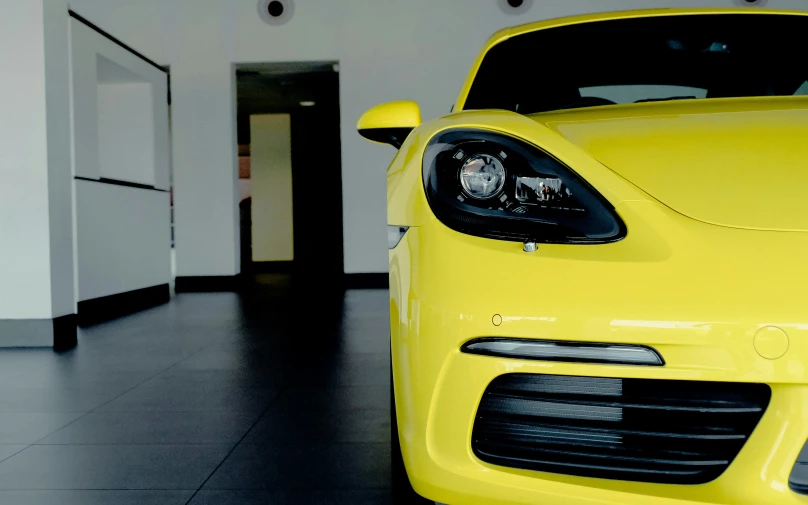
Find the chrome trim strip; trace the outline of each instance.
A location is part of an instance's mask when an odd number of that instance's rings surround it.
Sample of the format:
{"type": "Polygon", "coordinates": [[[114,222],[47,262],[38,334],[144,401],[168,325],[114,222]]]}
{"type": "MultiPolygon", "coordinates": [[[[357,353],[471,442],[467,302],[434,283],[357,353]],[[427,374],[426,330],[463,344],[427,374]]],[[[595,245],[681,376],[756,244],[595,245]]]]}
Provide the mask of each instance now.
{"type": "Polygon", "coordinates": [[[665,366],[665,361],[657,350],[644,345],[544,340],[515,338],[487,337],[474,339],[467,342],[461,347],[461,352],[472,354],[518,359],[605,364],[616,364],[650,366],[665,366]]]}

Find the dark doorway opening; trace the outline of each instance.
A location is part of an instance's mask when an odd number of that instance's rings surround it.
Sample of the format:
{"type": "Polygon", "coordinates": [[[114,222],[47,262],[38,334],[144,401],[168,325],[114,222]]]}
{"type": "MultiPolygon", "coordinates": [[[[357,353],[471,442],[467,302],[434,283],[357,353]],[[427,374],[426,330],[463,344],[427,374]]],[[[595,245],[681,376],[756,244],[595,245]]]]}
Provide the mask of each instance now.
{"type": "MultiPolygon", "coordinates": [[[[263,273],[292,273],[296,279],[316,279],[321,286],[341,286],[343,279],[343,241],[339,90],[339,76],[337,62],[244,63],[236,65],[238,117],[238,136],[241,185],[241,270],[248,278],[263,273]],[[269,115],[288,115],[291,158],[291,237],[271,240],[292,240],[293,257],[268,261],[256,260],[253,245],[268,236],[255,237],[256,233],[272,233],[273,221],[253,214],[267,208],[254,199],[265,198],[266,188],[252,195],[253,188],[244,180],[253,173],[252,156],[256,142],[266,142],[267,138],[255,138],[266,133],[251,131],[251,117],[269,115]],[[261,218],[264,222],[258,228],[256,218],[261,218]]],[[[278,214],[275,225],[282,226],[288,218],[278,214]]],[[[287,198],[276,191],[273,198],[287,198]]],[[[265,153],[261,163],[266,164],[265,153]]]]}

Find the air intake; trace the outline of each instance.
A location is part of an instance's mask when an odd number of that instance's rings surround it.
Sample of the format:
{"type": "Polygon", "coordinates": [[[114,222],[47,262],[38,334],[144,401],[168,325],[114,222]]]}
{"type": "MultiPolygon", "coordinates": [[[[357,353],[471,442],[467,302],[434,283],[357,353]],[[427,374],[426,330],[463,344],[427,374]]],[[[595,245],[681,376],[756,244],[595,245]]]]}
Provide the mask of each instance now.
{"type": "Polygon", "coordinates": [[[637,379],[600,378],[550,375],[508,374],[496,378],[486,390],[477,413],[472,436],[472,450],[483,461],[502,466],[571,475],[655,483],[700,484],[714,480],[729,466],[753,431],[767,407],[771,393],[768,385],[756,384],[637,379]]]}
{"type": "Polygon", "coordinates": [[[808,441],[803,447],[792,470],[789,480],[790,489],[798,493],[808,495],[808,441]]]}

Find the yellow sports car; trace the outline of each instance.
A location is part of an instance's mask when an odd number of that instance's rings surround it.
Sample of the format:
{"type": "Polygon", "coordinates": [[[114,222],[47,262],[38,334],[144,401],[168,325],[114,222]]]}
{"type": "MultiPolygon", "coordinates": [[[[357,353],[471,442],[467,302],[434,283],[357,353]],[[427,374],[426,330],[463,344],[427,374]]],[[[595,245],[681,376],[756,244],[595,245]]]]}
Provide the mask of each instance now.
{"type": "Polygon", "coordinates": [[[362,136],[400,148],[387,173],[392,368],[398,444],[412,489],[427,500],[450,504],[755,504],[808,504],[808,208],[808,95],[808,49],[808,14],[738,8],[619,12],[540,22],[500,31],[487,43],[461,91],[452,114],[422,124],[417,104],[399,101],[374,107],[358,120],[362,136]]]}

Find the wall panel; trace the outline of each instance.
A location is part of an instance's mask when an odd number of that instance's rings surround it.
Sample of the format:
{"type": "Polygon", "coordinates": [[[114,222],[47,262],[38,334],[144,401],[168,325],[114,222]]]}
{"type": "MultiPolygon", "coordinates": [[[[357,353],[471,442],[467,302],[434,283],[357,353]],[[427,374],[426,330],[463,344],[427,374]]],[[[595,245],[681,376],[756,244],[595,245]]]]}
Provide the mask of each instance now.
{"type": "Polygon", "coordinates": [[[76,180],[77,245],[78,259],[79,301],[87,300],[167,283],[170,277],[170,247],[169,196],[167,192],[128,187],[81,180],[76,180]]]}

